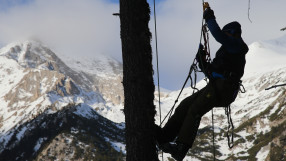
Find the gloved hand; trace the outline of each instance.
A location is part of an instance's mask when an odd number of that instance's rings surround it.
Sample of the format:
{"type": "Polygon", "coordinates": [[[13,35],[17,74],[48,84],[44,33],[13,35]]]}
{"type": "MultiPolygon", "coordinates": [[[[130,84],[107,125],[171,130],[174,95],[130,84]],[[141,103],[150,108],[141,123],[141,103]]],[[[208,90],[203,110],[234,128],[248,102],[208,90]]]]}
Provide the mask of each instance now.
{"type": "Polygon", "coordinates": [[[210,8],[208,8],[204,11],[203,18],[207,21],[211,19],[215,19],[214,11],[210,8]]]}
{"type": "Polygon", "coordinates": [[[200,44],[199,47],[198,51],[196,55],[196,59],[198,63],[199,67],[204,73],[208,78],[209,76],[211,65],[210,63],[206,61],[206,51],[204,49],[202,44],[200,44]]]}
{"type": "Polygon", "coordinates": [[[203,50],[203,45],[201,44],[200,43],[198,51],[196,55],[196,59],[198,62],[205,61],[206,53],[204,49],[203,50]]]}

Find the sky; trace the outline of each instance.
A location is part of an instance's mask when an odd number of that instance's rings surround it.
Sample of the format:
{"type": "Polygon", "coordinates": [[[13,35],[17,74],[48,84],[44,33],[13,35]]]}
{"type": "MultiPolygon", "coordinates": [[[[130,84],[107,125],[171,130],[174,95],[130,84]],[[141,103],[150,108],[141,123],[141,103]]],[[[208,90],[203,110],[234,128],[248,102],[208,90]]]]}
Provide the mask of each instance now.
{"type": "MultiPolygon", "coordinates": [[[[122,62],[120,32],[120,21],[118,17],[111,14],[119,12],[119,7],[118,0],[0,0],[0,46],[4,46],[15,41],[31,38],[37,38],[50,47],[57,54],[68,55],[75,58],[79,56],[96,56],[96,54],[105,54],[109,55],[122,62]]],[[[160,80],[160,86],[166,89],[173,90],[177,90],[181,88],[187,76],[189,68],[195,56],[199,43],[202,18],[202,1],[198,0],[158,0],[156,4],[158,39],[160,80]]],[[[256,41],[275,39],[286,34],[286,31],[283,32],[279,30],[286,26],[286,11],[284,7],[286,4],[286,0],[277,0],[273,1],[265,0],[251,0],[250,9],[250,15],[251,23],[248,17],[248,4],[249,0],[210,0],[209,3],[215,14],[218,24],[222,27],[226,24],[232,21],[237,21],[241,23],[242,27],[242,37],[248,45],[256,41]]],[[[220,45],[210,36],[211,54],[213,58],[220,45]]],[[[153,34],[152,45],[154,54],[155,54],[154,42],[154,21],[152,12],[149,28],[153,34]]],[[[157,77],[154,73],[154,80],[157,85],[157,77]]],[[[149,0],[151,4],[151,10],[153,10],[153,1],[149,0]]],[[[154,55],[154,62],[153,66],[156,67],[154,55]]],[[[201,74],[198,79],[203,79],[201,74]]]]}

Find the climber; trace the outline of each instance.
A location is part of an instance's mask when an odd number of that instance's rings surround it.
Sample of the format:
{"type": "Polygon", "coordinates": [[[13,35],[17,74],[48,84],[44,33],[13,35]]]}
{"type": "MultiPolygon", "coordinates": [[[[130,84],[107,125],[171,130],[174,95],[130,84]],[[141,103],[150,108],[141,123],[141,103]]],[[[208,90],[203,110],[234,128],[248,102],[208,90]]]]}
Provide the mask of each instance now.
{"type": "Polygon", "coordinates": [[[175,160],[182,161],[191,147],[195,139],[200,123],[201,117],[215,107],[226,107],[232,103],[235,99],[239,90],[240,80],[244,73],[244,69],[246,61],[245,56],[248,51],[248,47],[241,37],[241,25],[237,22],[232,22],[226,25],[221,30],[216,21],[216,18],[212,9],[208,7],[204,12],[203,16],[212,35],[221,46],[217,52],[215,57],[212,62],[206,62],[203,58],[206,52],[200,45],[196,58],[199,64],[199,66],[209,79],[209,83],[202,89],[183,100],[176,109],[174,114],[168,121],[163,128],[156,126],[156,138],[160,148],[163,152],[170,153],[175,160]]]}

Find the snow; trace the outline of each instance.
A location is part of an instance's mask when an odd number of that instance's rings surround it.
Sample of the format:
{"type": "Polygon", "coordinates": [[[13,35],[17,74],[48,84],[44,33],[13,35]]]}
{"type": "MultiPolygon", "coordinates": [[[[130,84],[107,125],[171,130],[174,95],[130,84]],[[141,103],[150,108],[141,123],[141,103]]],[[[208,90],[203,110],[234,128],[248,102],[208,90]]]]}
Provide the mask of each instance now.
{"type": "Polygon", "coordinates": [[[261,148],[259,152],[258,152],[256,156],[257,160],[258,161],[265,161],[267,156],[268,156],[268,155],[270,151],[270,143],[266,146],[261,148]]]}
{"type": "Polygon", "coordinates": [[[79,130],[74,128],[73,126],[71,129],[71,133],[77,134],[78,132],[79,134],[79,130]]]}
{"type": "Polygon", "coordinates": [[[24,134],[27,129],[27,127],[23,127],[17,134],[16,136],[18,140],[21,140],[24,134]]]}
{"type": "Polygon", "coordinates": [[[255,73],[263,73],[271,71],[278,68],[285,67],[285,61],[286,45],[285,43],[286,39],[286,35],[285,35],[275,40],[263,41],[261,41],[252,43],[249,47],[249,51],[247,54],[246,58],[247,62],[246,64],[245,71],[246,71],[245,76],[250,76],[255,73]]]}
{"type": "MultiPolygon", "coordinates": [[[[27,41],[25,42],[18,42],[10,44],[0,50],[0,99],[1,105],[0,112],[0,116],[3,116],[3,125],[0,129],[0,141],[5,146],[10,139],[13,133],[8,131],[21,122],[26,122],[47,109],[47,114],[51,114],[71,103],[78,104],[74,113],[85,118],[95,118],[96,112],[106,118],[118,123],[122,123],[117,126],[122,129],[125,129],[124,121],[123,104],[115,105],[109,102],[99,93],[95,91],[85,91],[77,85],[81,93],[74,96],[61,96],[52,91],[48,91],[48,85],[47,78],[43,79],[39,90],[43,96],[31,102],[20,101],[8,107],[9,102],[3,97],[10,91],[15,92],[15,89],[23,78],[32,69],[27,67],[29,60],[25,60],[24,54],[31,42],[27,41]],[[19,51],[12,52],[11,48],[19,45],[19,51]],[[50,105],[54,105],[57,110],[48,109],[50,105]]],[[[266,91],[265,88],[269,87],[276,84],[281,84],[286,82],[286,66],[285,62],[286,58],[286,35],[276,40],[254,42],[249,47],[250,49],[246,57],[247,62],[243,79],[243,84],[246,89],[246,93],[240,93],[235,102],[231,105],[233,122],[236,128],[245,121],[258,115],[270,106],[273,107],[267,117],[276,112],[280,104],[277,100],[283,91],[284,87],[266,91]]],[[[122,72],[121,64],[110,58],[97,55],[93,58],[87,57],[79,57],[75,58],[61,55],[62,61],[72,69],[77,72],[85,72],[98,77],[106,79],[112,79],[122,72]]],[[[174,103],[180,91],[171,91],[161,88],[161,102],[162,118],[164,118],[174,103]]],[[[227,145],[227,138],[216,142],[220,147],[220,151],[225,155],[218,159],[223,160],[227,158],[229,154],[236,154],[252,147],[254,142],[247,142],[239,145],[230,151],[227,145]]],[[[224,115],[224,108],[214,108],[215,116],[215,132],[218,133],[223,129],[227,129],[227,119],[216,119],[224,115]]],[[[254,124],[256,133],[265,133],[271,130],[270,123],[267,118],[262,118],[254,124]]],[[[194,92],[192,88],[188,87],[184,90],[176,105],[178,105],[180,101],[189,96],[194,92]]],[[[265,160],[265,155],[269,153],[266,146],[261,149],[257,155],[258,160],[265,160]]],[[[211,113],[207,113],[204,117],[206,121],[201,122],[200,129],[210,125],[211,113]]],[[[125,151],[125,145],[107,139],[115,149],[125,151]]],[[[32,97],[32,93],[21,89],[18,98],[32,97]]],[[[47,60],[50,56],[40,49],[39,53],[40,59],[47,60]]],[[[250,135],[245,129],[236,134],[244,138],[250,135]]],[[[27,128],[22,128],[17,134],[17,139],[21,139],[27,128]]],[[[42,137],[35,146],[33,150],[37,151],[44,140],[42,137]]],[[[205,80],[198,82],[197,87],[201,90],[206,84],[205,80]]],[[[158,106],[158,93],[156,90],[154,103],[158,112],[158,106]]],[[[155,120],[157,124],[160,124],[159,114],[157,112],[155,120]]],[[[36,52],[35,49],[40,44],[34,43],[31,50],[36,52]]],[[[47,67],[41,66],[35,70],[49,70],[47,67]]],[[[185,160],[198,160],[198,159],[187,156],[185,160]]],[[[55,75],[52,80],[53,85],[58,79],[55,75]]],[[[240,156],[246,156],[249,154],[240,154],[240,156]]],[[[170,157],[167,153],[165,157],[170,157]]],[[[78,132],[75,128],[74,133],[78,132]]],[[[283,110],[284,106],[279,112],[283,110]]]]}
{"type": "Polygon", "coordinates": [[[101,103],[101,105],[99,104],[95,107],[99,107],[100,110],[96,112],[98,112],[98,113],[106,118],[107,118],[114,122],[119,123],[125,122],[125,119],[123,111],[124,106],[120,104],[121,105],[113,105],[112,103],[108,103],[103,106],[101,103]]]}
{"type": "Polygon", "coordinates": [[[122,123],[117,124],[116,126],[120,129],[125,129],[125,123],[122,122],[122,123]]]}
{"type": "Polygon", "coordinates": [[[280,104],[276,104],[272,109],[271,108],[270,115],[276,112],[277,109],[278,111],[279,105],[280,104]]]}
{"type": "MultiPolygon", "coordinates": [[[[171,160],[167,158],[172,158],[170,154],[168,153],[163,153],[163,159],[162,157],[162,153],[159,153],[158,157],[160,161],[166,161],[171,160]]],[[[202,161],[198,159],[190,156],[186,156],[183,160],[184,161],[202,161]]]]}
{"type": "Polygon", "coordinates": [[[70,56],[63,55],[59,55],[64,62],[74,70],[78,72],[85,72],[90,74],[94,74],[100,77],[112,79],[115,75],[114,70],[118,70],[120,71],[122,70],[119,63],[114,59],[105,55],[96,54],[94,57],[89,57],[83,56],[74,58],[70,56]],[[111,65],[112,63],[114,66],[113,68],[111,65]]]}
{"type": "Polygon", "coordinates": [[[255,126],[257,133],[261,133],[262,132],[264,134],[270,131],[271,129],[271,127],[269,125],[269,120],[267,119],[262,119],[262,121],[261,119],[262,123],[258,121],[256,122],[256,126],[255,126]],[[260,124],[264,124],[264,128],[262,125],[260,124]]]}
{"type": "MultiPolygon", "coordinates": [[[[3,147],[5,147],[13,135],[13,132],[9,132],[11,133],[3,133],[2,137],[0,134],[0,142],[3,147]]],[[[4,149],[0,149],[0,151],[1,153],[1,150],[5,150],[4,149]]]]}
{"type": "Polygon", "coordinates": [[[46,139],[47,141],[47,138],[45,137],[43,138],[39,138],[38,142],[37,140],[35,147],[34,145],[34,151],[37,152],[40,148],[42,144],[46,139]]]}
{"type": "Polygon", "coordinates": [[[0,97],[2,97],[12,89],[13,89],[14,86],[21,81],[22,77],[26,74],[22,68],[20,67],[18,63],[1,55],[1,52],[0,55],[0,89],[1,89],[0,93],[0,97]]]}
{"type": "Polygon", "coordinates": [[[105,140],[111,144],[111,145],[115,150],[119,152],[124,152],[122,153],[126,154],[126,145],[122,143],[118,142],[115,142],[106,137],[105,136],[105,140]]]}
{"type": "Polygon", "coordinates": [[[118,142],[110,142],[112,146],[116,151],[121,152],[125,154],[126,154],[126,145],[122,143],[118,142]]]}
{"type": "MultiPolygon", "coordinates": [[[[10,92],[15,93],[17,87],[26,74],[30,72],[39,72],[42,70],[46,70],[41,66],[37,69],[26,66],[26,63],[30,61],[26,59],[24,55],[30,45],[32,51],[38,54],[43,61],[48,59],[50,56],[40,47],[43,46],[35,42],[26,41],[24,42],[18,42],[12,43],[1,49],[0,50],[0,99],[1,105],[0,112],[0,116],[3,116],[3,125],[0,129],[0,140],[5,140],[5,142],[9,141],[11,135],[7,133],[10,129],[12,129],[21,122],[24,123],[32,119],[47,109],[50,105],[54,104],[58,110],[70,103],[75,103],[77,104],[87,102],[91,105],[98,103],[103,102],[102,107],[106,107],[104,100],[100,94],[96,92],[88,92],[82,91],[80,95],[63,97],[49,92],[48,83],[55,84],[58,78],[54,75],[52,82],[48,82],[46,77],[40,83],[40,88],[39,90],[42,96],[31,102],[23,101],[27,98],[33,97],[33,94],[28,91],[30,90],[19,89],[19,93],[16,94],[17,98],[22,99],[17,101],[11,105],[9,105],[9,98],[4,97],[10,92]],[[15,51],[12,50],[14,47],[15,51]]],[[[83,115],[85,117],[91,117],[94,110],[91,108],[87,108],[87,105],[81,109],[77,111],[79,115],[83,115]]],[[[24,127],[17,135],[18,140],[22,138],[25,131],[24,127]]],[[[47,114],[56,113],[50,109],[47,112],[47,114]]],[[[35,79],[35,77],[31,77],[31,79],[35,79]]],[[[35,89],[35,86],[30,86],[35,89]]]]}
{"type": "Polygon", "coordinates": [[[97,119],[97,116],[93,114],[95,113],[93,109],[89,106],[85,104],[81,104],[78,106],[77,107],[75,112],[72,112],[80,116],[90,119],[92,118],[93,119],[97,119]]]}

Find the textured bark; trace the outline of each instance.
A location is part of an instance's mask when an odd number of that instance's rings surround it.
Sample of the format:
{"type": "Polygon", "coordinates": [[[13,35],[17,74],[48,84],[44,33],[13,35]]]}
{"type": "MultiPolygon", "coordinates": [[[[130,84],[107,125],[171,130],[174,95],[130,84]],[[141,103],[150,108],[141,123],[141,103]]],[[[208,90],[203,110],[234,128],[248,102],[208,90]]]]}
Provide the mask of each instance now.
{"type": "Polygon", "coordinates": [[[158,160],[156,152],[153,128],[154,126],[155,107],[153,102],[154,98],[154,86],[153,77],[152,56],[152,52],[150,43],[151,39],[151,34],[148,25],[150,18],[150,10],[149,5],[146,0],[120,0],[120,10],[121,32],[123,63],[123,81],[125,101],[124,102],[124,109],[126,125],[126,141],[127,161],[153,161],[158,160]]]}

